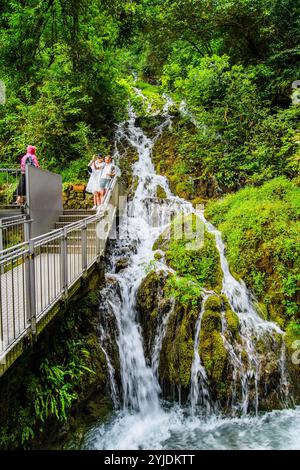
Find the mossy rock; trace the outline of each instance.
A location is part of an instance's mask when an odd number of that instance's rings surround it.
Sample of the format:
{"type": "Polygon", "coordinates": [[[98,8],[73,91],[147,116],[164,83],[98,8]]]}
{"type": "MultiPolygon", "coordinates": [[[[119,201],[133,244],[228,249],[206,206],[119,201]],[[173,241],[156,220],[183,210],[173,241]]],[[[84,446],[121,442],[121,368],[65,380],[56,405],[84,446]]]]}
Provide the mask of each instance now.
{"type": "Polygon", "coordinates": [[[222,303],[223,309],[225,312],[225,317],[227,325],[228,328],[235,339],[237,339],[238,338],[239,328],[240,323],[237,315],[231,308],[229,303],[227,299],[224,295],[221,296],[222,300],[222,303]]]}
{"type": "Polygon", "coordinates": [[[139,314],[139,318],[143,331],[145,353],[148,358],[150,358],[153,343],[157,329],[158,323],[167,312],[170,307],[170,299],[164,296],[164,287],[170,274],[160,271],[161,272],[151,271],[142,282],[137,295],[137,306],[139,314]]]}
{"type": "Polygon", "coordinates": [[[162,260],[164,256],[163,252],[162,252],[159,250],[157,250],[154,254],[154,259],[158,261],[162,260]]]}
{"type": "Polygon", "coordinates": [[[220,311],[222,307],[222,301],[221,297],[216,295],[212,295],[206,300],[205,307],[205,311],[209,311],[210,310],[220,312],[220,311]]]}
{"type": "Polygon", "coordinates": [[[179,385],[188,390],[190,386],[191,372],[191,367],[194,355],[194,328],[199,312],[193,305],[183,305],[177,302],[168,324],[167,331],[162,347],[161,357],[159,370],[160,374],[160,378],[169,384],[179,385]]]}
{"type": "Polygon", "coordinates": [[[219,255],[216,247],[213,235],[207,232],[202,221],[194,214],[185,215],[180,213],[172,222],[169,228],[166,229],[154,243],[153,250],[162,249],[165,253],[165,258],[169,266],[175,270],[179,276],[186,276],[193,277],[202,286],[208,289],[212,289],[221,293],[222,283],[222,273],[220,265],[219,255]]]}
{"type": "Polygon", "coordinates": [[[157,298],[158,290],[164,286],[165,282],[165,274],[162,272],[151,271],[142,282],[142,283],[138,291],[138,296],[137,298],[138,304],[145,312],[150,313],[156,307],[157,303],[157,298]]]}
{"type": "Polygon", "coordinates": [[[205,310],[202,321],[202,330],[206,333],[204,334],[208,336],[215,331],[221,332],[222,326],[221,316],[219,312],[214,311],[210,310],[205,310]]]}
{"type": "Polygon", "coordinates": [[[165,190],[160,186],[158,186],[157,189],[156,194],[158,198],[162,199],[166,199],[167,197],[165,190]]]}
{"type": "MultiPolygon", "coordinates": [[[[224,345],[222,337],[220,333],[215,329],[211,329],[211,331],[207,330],[202,330],[200,335],[200,339],[199,354],[206,371],[208,378],[211,382],[214,388],[218,389],[219,383],[227,379],[227,373],[228,353],[224,345]]],[[[209,324],[212,326],[213,322],[209,324]]],[[[216,320],[216,317],[213,319],[216,320]]]]}
{"type": "Polygon", "coordinates": [[[226,400],[230,389],[230,381],[231,377],[228,373],[229,358],[229,354],[224,345],[222,334],[222,313],[224,306],[222,297],[214,295],[207,299],[205,306],[205,310],[202,319],[201,326],[199,350],[199,354],[206,371],[211,387],[216,399],[226,400]]]}

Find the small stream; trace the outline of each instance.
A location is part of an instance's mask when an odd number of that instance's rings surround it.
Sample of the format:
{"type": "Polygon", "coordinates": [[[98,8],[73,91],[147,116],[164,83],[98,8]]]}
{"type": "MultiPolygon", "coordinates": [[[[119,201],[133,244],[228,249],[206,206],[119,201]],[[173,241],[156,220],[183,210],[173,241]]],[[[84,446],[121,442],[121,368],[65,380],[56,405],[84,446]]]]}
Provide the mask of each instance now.
{"type": "MultiPolygon", "coordinates": [[[[114,319],[117,326],[116,338],[120,363],[121,391],[117,386],[115,374],[109,354],[112,337],[104,317],[101,321],[100,330],[101,345],[107,360],[112,400],[115,408],[107,422],[98,422],[91,426],[81,441],[68,443],[70,448],[93,449],[294,449],[300,449],[300,408],[288,409],[266,413],[259,413],[259,383],[262,378],[261,358],[256,346],[262,340],[269,344],[276,344],[279,351],[278,364],[281,379],[278,385],[288,391],[288,379],[285,366],[284,333],[276,324],[261,319],[254,306],[254,300],[243,282],[239,282],[231,275],[225,253],[225,249],[220,232],[206,220],[202,211],[195,212],[204,223],[207,231],[214,235],[219,253],[223,277],[222,291],[239,319],[241,344],[229,336],[225,314],[222,318],[222,337],[231,359],[233,370],[232,401],[232,416],[226,418],[211,397],[209,382],[198,352],[202,318],[206,301],[213,292],[202,290],[202,307],[195,327],[194,358],[191,370],[191,386],[188,404],[181,405],[179,389],[179,404],[167,402],[163,399],[158,376],[159,357],[168,322],[173,310],[172,304],[157,331],[150,362],[145,358],[141,328],[139,324],[136,303],[137,292],[147,272],[145,268],[154,261],[153,243],[167,226],[172,216],[178,212],[195,213],[193,206],[188,202],[173,195],[165,177],[157,175],[151,159],[152,148],[156,140],[173,121],[169,111],[172,102],[168,97],[161,113],[163,123],[157,127],[155,137],[151,139],[136,125],[136,116],[133,108],[129,106],[129,120],[117,126],[116,147],[118,153],[119,143],[125,141],[136,150],[139,158],[133,165],[133,175],[137,182],[135,194],[128,204],[126,220],[121,221],[120,230],[123,239],[116,241],[108,262],[111,271],[107,275],[110,280],[109,285],[103,289],[101,294],[106,303],[101,316],[108,314],[114,319]],[[129,255],[129,266],[117,274],[115,266],[125,250],[129,255]],[[160,205],[150,203],[157,197],[157,187],[163,188],[167,197],[167,203],[160,205]],[[247,356],[246,365],[242,358],[242,353],[247,356]],[[236,393],[237,386],[241,389],[241,394],[236,393]]],[[[170,270],[162,261],[155,261],[155,269],[162,271],[170,270]]],[[[292,402],[284,390],[282,397],[287,408],[292,402]]]]}

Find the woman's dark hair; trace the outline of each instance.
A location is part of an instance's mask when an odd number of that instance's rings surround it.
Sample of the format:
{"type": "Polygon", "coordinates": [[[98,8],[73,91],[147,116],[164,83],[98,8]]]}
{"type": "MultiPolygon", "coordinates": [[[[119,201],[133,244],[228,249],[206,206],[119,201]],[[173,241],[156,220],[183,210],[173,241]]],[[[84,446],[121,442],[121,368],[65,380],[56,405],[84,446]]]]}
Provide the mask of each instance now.
{"type": "Polygon", "coordinates": [[[98,152],[97,155],[98,158],[103,158],[103,154],[100,152],[98,152]]]}

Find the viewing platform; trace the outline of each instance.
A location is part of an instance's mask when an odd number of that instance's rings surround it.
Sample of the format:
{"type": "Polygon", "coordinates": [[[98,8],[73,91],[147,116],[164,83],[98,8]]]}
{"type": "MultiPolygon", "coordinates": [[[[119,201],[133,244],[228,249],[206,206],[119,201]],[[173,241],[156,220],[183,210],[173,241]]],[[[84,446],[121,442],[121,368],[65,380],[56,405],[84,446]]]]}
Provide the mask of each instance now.
{"type": "Polygon", "coordinates": [[[125,204],[125,200],[122,196],[118,177],[113,178],[101,210],[97,214],[95,211],[82,209],[63,210],[62,197],[62,185],[61,176],[29,166],[26,169],[26,203],[25,210],[3,207],[0,217],[0,377],[32,343],[50,322],[72,298],[86,280],[100,264],[109,236],[116,225],[117,219],[125,204]]]}

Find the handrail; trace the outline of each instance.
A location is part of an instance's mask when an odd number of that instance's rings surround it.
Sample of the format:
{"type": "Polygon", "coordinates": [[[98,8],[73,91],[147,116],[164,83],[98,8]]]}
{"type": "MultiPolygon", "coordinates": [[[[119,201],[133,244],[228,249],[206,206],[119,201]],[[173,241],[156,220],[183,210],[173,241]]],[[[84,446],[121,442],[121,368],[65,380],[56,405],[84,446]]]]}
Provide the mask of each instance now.
{"type": "Polygon", "coordinates": [[[30,218],[29,220],[25,214],[18,214],[20,215],[16,215],[8,217],[3,217],[1,220],[2,227],[9,227],[18,224],[23,223],[27,223],[32,221],[30,218]]]}
{"type": "Polygon", "coordinates": [[[20,167],[16,168],[1,168],[0,166],[0,172],[3,173],[3,172],[10,173],[10,172],[13,173],[21,173],[21,171],[20,167]]]}
{"type": "Polygon", "coordinates": [[[26,218],[26,215],[24,214],[19,214],[17,215],[12,215],[8,217],[2,217],[2,219],[0,220],[7,222],[13,221],[26,218]]]}

